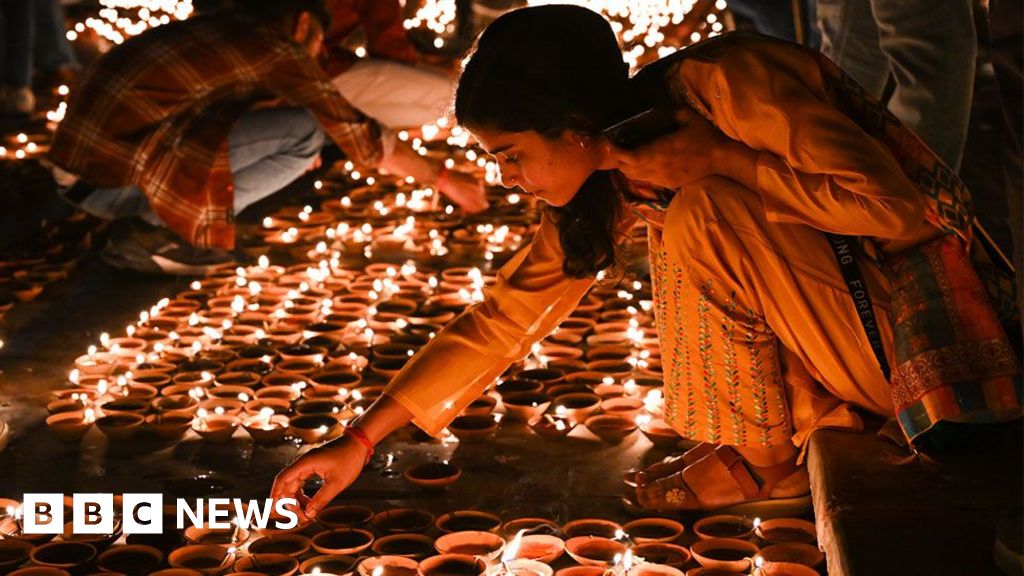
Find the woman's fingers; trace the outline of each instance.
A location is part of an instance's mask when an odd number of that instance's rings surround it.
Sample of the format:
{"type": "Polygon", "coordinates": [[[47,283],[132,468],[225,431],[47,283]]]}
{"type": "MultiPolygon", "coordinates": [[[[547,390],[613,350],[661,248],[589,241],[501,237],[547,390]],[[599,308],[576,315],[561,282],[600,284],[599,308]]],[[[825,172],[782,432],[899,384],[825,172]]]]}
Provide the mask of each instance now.
{"type": "Polygon", "coordinates": [[[307,517],[311,519],[316,517],[320,510],[327,506],[339,493],[347,487],[347,483],[336,479],[324,483],[324,484],[316,493],[304,508],[304,512],[307,517]]]}

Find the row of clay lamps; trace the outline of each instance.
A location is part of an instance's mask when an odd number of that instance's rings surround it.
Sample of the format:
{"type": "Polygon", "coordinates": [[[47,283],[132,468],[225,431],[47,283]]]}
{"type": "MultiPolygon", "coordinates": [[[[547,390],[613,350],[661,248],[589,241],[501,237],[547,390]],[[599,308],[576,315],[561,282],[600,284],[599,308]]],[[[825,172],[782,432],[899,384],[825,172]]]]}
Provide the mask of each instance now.
{"type": "MultiPolygon", "coordinates": [[[[680,522],[664,518],[641,518],[622,525],[609,520],[590,518],[571,521],[561,525],[549,519],[533,517],[505,521],[491,513],[475,510],[456,511],[437,516],[423,509],[398,508],[377,512],[361,506],[339,505],[324,509],[316,520],[285,530],[251,530],[235,525],[221,529],[193,526],[181,531],[174,528],[174,510],[167,510],[163,534],[122,536],[118,520],[111,535],[75,535],[69,526],[61,536],[22,534],[17,516],[0,516],[0,572],[23,575],[68,574],[179,575],[241,573],[274,575],[309,574],[413,575],[432,576],[515,573],[520,575],[553,576],[555,567],[561,576],[600,576],[607,571],[652,576],[673,576],[711,574],[745,574],[759,565],[764,575],[811,575],[824,558],[815,544],[815,525],[800,519],[751,520],[740,516],[718,515],[701,518],[688,533],[680,522]]],[[[0,501],[10,507],[18,502],[0,501]]]]}

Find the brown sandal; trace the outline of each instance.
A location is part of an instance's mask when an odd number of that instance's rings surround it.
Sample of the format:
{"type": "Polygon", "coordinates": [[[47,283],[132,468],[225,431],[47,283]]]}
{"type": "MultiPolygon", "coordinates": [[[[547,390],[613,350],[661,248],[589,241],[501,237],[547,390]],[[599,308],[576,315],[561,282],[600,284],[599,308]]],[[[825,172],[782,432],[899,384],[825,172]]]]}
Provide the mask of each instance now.
{"type": "Polygon", "coordinates": [[[717,445],[710,443],[702,442],[681,454],[671,455],[652,465],[640,470],[634,469],[624,471],[623,480],[626,485],[634,488],[639,485],[643,485],[654,480],[673,474],[698,461],[714,450],[717,445]]]}
{"type": "Polygon", "coordinates": [[[797,466],[794,460],[769,467],[756,467],[746,462],[736,450],[728,446],[718,446],[696,462],[675,473],[639,486],[635,490],[636,503],[645,510],[662,513],[673,512],[709,512],[751,514],[766,517],[804,513],[810,509],[811,501],[805,467],[797,466]]]}

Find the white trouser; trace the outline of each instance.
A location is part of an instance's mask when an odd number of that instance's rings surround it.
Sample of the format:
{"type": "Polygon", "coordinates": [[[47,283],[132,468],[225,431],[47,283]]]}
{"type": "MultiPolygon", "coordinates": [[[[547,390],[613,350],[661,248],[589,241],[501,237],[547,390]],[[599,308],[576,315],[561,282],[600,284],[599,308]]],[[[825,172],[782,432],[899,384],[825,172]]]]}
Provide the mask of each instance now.
{"type": "Polygon", "coordinates": [[[332,81],[338,90],[355,108],[389,128],[416,128],[433,122],[446,115],[452,103],[455,80],[454,75],[446,75],[443,71],[426,69],[402,63],[376,59],[362,59],[332,81]]]}

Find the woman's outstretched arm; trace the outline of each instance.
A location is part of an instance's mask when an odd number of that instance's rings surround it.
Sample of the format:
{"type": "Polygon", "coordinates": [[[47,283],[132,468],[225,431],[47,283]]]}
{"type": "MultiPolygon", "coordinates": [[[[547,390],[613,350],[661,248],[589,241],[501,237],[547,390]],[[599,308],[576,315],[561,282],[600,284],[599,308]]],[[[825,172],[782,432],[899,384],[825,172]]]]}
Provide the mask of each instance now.
{"type": "MultiPolygon", "coordinates": [[[[429,434],[437,435],[513,363],[526,355],[533,343],[547,336],[572,311],[594,282],[592,278],[580,279],[568,278],[562,271],[563,256],[556,227],[545,217],[532,242],[499,271],[495,285],[486,292],[485,299],[452,321],[395,376],[382,395],[364,414],[349,424],[363,431],[370,443],[375,444],[392,432],[412,420],[429,434]]],[[[319,475],[325,483],[303,511],[307,517],[313,516],[357,478],[364,465],[368,451],[363,442],[348,433],[332,442],[307,452],[278,475],[271,493],[274,499],[296,497],[306,479],[319,475]]]]}

